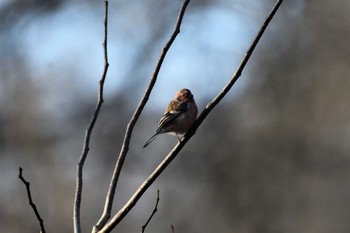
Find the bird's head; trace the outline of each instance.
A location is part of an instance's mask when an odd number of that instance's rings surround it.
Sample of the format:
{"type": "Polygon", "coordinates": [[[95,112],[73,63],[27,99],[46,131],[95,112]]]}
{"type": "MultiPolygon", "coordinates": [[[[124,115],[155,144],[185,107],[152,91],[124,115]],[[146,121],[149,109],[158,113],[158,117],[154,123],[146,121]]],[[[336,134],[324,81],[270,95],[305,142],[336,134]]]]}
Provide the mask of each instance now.
{"type": "Polygon", "coordinates": [[[180,90],[176,93],[175,97],[178,101],[182,102],[186,101],[185,102],[193,99],[193,96],[190,90],[185,88],[180,90]]]}

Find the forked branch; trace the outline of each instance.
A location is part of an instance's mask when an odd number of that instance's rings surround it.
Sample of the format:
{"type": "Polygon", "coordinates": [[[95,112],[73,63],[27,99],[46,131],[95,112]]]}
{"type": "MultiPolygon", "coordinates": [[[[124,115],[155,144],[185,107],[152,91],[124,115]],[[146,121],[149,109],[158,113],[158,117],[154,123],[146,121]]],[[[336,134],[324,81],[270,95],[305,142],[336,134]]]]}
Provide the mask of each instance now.
{"type": "Polygon", "coordinates": [[[181,142],[177,143],[176,145],[165,158],[158,166],[141,185],[129,200],[119,212],[101,229],[101,233],[111,232],[114,228],[128,213],[132,209],[143,194],[151,185],[177,155],[188,141],[195,133],[197,129],[211,111],[221,100],[229,91],[241,75],[244,68],[252,54],[255,48],[267,27],[270,22],[277,11],[283,0],[278,0],[272,9],[262,25],[258,33],[246,53],[237,69],[226,85],[222,90],[212,101],[208,103],[206,107],[202,112],[190,130],[186,134],[181,142]]]}
{"type": "Polygon", "coordinates": [[[97,232],[102,229],[110,218],[115,192],[119,178],[127,153],[128,153],[130,141],[134,127],[140,116],[157,80],[158,74],[167,53],[180,31],[180,28],[185,11],[190,0],[185,0],[181,7],[174,30],[170,38],[163,48],[160,56],[150,81],[143,96],[140,101],[129,123],[128,123],[121,150],[119,154],[118,159],[111,178],[109,189],[107,194],[105,203],[104,210],[101,217],[91,232],[97,232]]]}

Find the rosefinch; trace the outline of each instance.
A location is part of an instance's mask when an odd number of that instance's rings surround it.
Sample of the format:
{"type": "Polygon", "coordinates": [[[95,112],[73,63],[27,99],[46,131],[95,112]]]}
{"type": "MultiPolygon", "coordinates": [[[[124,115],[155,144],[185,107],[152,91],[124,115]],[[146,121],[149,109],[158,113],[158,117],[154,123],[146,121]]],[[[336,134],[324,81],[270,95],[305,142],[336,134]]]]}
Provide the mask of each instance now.
{"type": "Polygon", "coordinates": [[[197,117],[198,109],[193,96],[189,89],[180,89],[176,94],[173,100],[170,102],[158,124],[158,127],[155,134],[147,141],[143,147],[145,147],[150,143],[160,134],[166,133],[175,135],[180,142],[179,135],[183,135],[190,129],[197,117]]]}

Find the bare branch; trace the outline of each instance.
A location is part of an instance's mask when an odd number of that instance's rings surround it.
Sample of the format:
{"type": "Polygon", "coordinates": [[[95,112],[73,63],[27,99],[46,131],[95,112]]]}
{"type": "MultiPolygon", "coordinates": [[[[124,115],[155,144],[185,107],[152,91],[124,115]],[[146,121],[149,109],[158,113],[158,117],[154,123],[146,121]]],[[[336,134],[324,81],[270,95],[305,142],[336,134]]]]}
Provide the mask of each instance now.
{"type": "Polygon", "coordinates": [[[129,147],[130,141],[134,127],[139,118],[143,109],[149,98],[151,92],[157,80],[158,74],[159,72],[165,57],[176,37],[180,32],[180,28],[182,21],[186,8],[190,1],[191,0],[185,0],[183,4],[180,9],[175,28],[168,42],[164,46],[159,59],[156,66],[146,90],[129,123],[128,123],[122,146],[113,174],[111,180],[105,203],[104,210],[101,217],[97,223],[94,227],[92,232],[97,232],[104,227],[111,215],[111,211],[113,203],[115,192],[119,178],[120,173],[124,163],[129,147]]]}
{"type": "Polygon", "coordinates": [[[103,96],[104,84],[108,68],[109,67],[107,49],[107,41],[108,7],[108,1],[105,1],[105,7],[104,30],[104,40],[103,44],[104,54],[104,67],[103,71],[102,76],[99,82],[99,87],[98,100],[96,105],[95,110],[87,130],[86,129],[83,148],[79,161],[77,165],[77,173],[76,188],[73,213],[74,231],[76,233],[81,233],[80,214],[81,200],[82,196],[83,178],[83,168],[87,155],[89,151],[90,138],[101,108],[103,103],[103,96]]]}
{"type": "Polygon", "coordinates": [[[41,233],[45,233],[47,231],[45,231],[43,219],[41,217],[37,209],[35,204],[32,200],[30,188],[30,183],[24,179],[23,175],[22,174],[23,170],[20,166],[19,168],[19,173],[18,178],[25,184],[28,198],[29,204],[32,208],[35,214],[37,219],[39,222],[40,227],[40,231],[41,233]]]}
{"type": "Polygon", "coordinates": [[[191,130],[186,134],[188,134],[186,138],[192,136],[195,132],[195,131],[203,121],[209,113],[223,98],[230,90],[236,81],[237,81],[251,56],[255,48],[266,29],[268,25],[277,11],[283,0],[277,0],[277,1],[267,17],[264,22],[256,36],[250,47],[247,51],[245,55],[237,69],[229,81],[226,85],[216,97],[210,102],[209,102],[204,110],[198,118],[191,130]]]}
{"type": "Polygon", "coordinates": [[[243,70],[254,50],[262,35],[281,4],[284,0],[278,0],[265,20],[258,33],[244,57],[241,62],[236,71],[227,84],[222,90],[212,101],[208,103],[206,107],[202,112],[190,130],[185,135],[181,142],[177,143],[176,145],[169,153],[165,158],[158,166],[141,185],[129,200],[119,212],[101,229],[100,233],[110,232],[127,214],[135,205],[140,198],[143,194],[157,178],[177,155],[179,152],[193,135],[194,135],[197,129],[210,112],[221,100],[228,92],[240,76],[243,70]]]}
{"type": "Polygon", "coordinates": [[[145,233],[144,232],[147,226],[151,220],[154,215],[157,211],[158,204],[160,199],[159,198],[159,190],[157,190],[157,197],[155,206],[150,216],[146,222],[142,227],[141,233],[145,233]]]}

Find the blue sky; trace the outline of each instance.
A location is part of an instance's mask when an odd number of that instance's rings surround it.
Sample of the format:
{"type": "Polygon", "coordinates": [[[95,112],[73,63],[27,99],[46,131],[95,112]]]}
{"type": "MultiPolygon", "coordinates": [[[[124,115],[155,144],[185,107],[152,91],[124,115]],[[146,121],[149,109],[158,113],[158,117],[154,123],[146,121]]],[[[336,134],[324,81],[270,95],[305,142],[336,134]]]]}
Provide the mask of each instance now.
{"type": "MultiPolygon", "coordinates": [[[[185,87],[190,88],[198,100],[212,98],[221,89],[233,73],[251,42],[271,6],[270,2],[252,1],[248,4],[244,0],[235,5],[230,1],[219,1],[215,4],[198,8],[193,8],[190,3],[184,18],[181,31],[169,52],[163,64],[154,92],[150,100],[157,106],[165,106],[176,90],[185,87]]],[[[98,82],[103,68],[103,28],[104,4],[89,4],[85,2],[65,4],[56,11],[45,14],[34,13],[26,15],[18,22],[13,30],[20,38],[21,55],[25,58],[33,76],[43,84],[46,91],[46,105],[51,106],[66,100],[62,97],[70,94],[61,95],[70,91],[61,89],[67,82],[80,89],[82,95],[96,95],[98,82]]],[[[159,42],[158,48],[147,54],[149,61],[146,67],[135,67],[134,61],[140,54],[140,50],[147,39],[151,38],[150,25],[145,23],[152,15],[142,1],[132,1],[128,4],[110,2],[108,47],[110,64],[105,88],[107,97],[124,87],[126,81],[139,77],[130,77],[130,70],[136,69],[142,77],[138,82],[141,90],[146,86],[164,44],[169,37],[175,23],[176,17],[181,1],[176,2],[164,10],[172,12],[173,16],[168,19],[172,26],[159,42]]],[[[233,93],[239,93],[244,85],[246,78],[241,78],[233,93]]]]}

